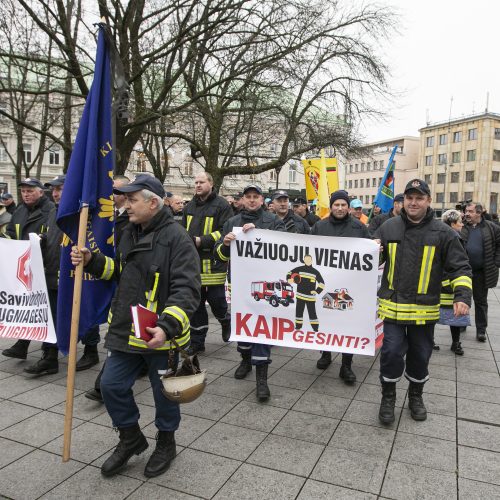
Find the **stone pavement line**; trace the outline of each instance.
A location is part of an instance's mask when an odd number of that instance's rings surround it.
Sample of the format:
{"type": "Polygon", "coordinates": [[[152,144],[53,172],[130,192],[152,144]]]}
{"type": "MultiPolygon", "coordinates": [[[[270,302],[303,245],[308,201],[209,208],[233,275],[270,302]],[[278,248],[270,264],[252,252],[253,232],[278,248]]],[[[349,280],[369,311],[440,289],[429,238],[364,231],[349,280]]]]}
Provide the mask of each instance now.
{"type": "MultiPolygon", "coordinates": [[[[314,500],[321,498],[405,499],[436,498],[478,499],[500,498],[500,289],[490,291],[490,324],[487,344],[477,344],[472,327],[464,337],[465,356],[459,358],[449,352],[450,336],[448,327],[436,327],[436,339],[442,350],[433,354],[430,366],[431,381],[426,385],[425,398],[429,413],[428,422],[412,422],[407,408],[407,382],[398,383],[397,421],[386,430],[377,421],[380,392],[378,377],[378,358],[355,357],[354,366],[359,382],[352,388],[343,385],[338,376],[338,359],[324,372],[315,369],[318,352],[275,348],[270,372],[272,399],[265,405],[257,403],[254,394],[255,371],[246,381],[235,381],[233,373],[239,359],[234,346],[222,344],[218,324],[211,317],[207,350],[200,363],[209,370],[209,384],[202,400],[182,408],[183,422],[178,433],[179,455],[165,475],[147,481],[141,473],[154,443],[154,414],[148,380],[139,380],[134,387],[141,412],[141,424],[151,446],[146,453],[131,460],[127,469],[116,478],[103,480],[98,468],[117,443],[106,412],[83,397],[100,367],[77,375],[73,458],[67,465],[60,462],[62,425],[50,431],[36,431],[38,424],[61,419],[65,408],[60,395],[65,381],[65,360],[61,359],[60,374],[38,379],[27,379],[22,372],[27,363],[0,358],[0,498],[59,498],[63,497],[128,499],[259,498],[314,500]],[[181,475],[187,471],[189,482],[181,475]]],[[[29,356],[32,361],[39,357],[38,345],[34,343],[29,356]]],[[[0,339],[0,349],[10,345],[12,340],[0,339]]]]}

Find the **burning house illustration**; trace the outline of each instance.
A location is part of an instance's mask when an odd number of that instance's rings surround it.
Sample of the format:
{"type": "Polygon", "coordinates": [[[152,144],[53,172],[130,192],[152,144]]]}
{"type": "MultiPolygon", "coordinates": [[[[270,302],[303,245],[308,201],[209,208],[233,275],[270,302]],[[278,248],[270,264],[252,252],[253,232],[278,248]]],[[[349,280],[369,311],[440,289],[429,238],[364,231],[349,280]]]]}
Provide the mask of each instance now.
{"type": "Polygon", "coordinates": [[[354,300],[349,294],[347,288],[340,288],[342,289],[337,289],[333,292],[326,292],[322,299],[323,301],[323,307],[328,309],[341,310],[352,310],[354,305],[354,300]]]}

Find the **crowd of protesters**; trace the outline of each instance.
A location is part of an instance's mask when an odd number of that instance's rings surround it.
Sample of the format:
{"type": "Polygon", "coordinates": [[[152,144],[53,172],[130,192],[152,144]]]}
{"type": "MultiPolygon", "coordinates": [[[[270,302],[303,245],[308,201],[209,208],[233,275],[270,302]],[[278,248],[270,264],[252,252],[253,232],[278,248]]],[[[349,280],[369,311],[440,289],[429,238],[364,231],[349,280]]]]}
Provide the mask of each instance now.
{"type": "MultiPolygon", "coordinates": [[[[365,214],[360,200],[350,198],[346,191],[340,190],[331,194],[329,216],[321,221],[303,197],[290,198],[286,191],[278,190],[266,199],[260,187],[251,183],[240,193],[224,197],[217,195],[211,175],[204,172],[195,177],[193,198],[186,204],[181,197],[165,191],[160,181],[148,175],[141,175],[131,182],[124,176],[114,178],[116,259],[73,246],[71,257],[74,265],[84,262],[85,272],[117,281],[105,343],[109,355],[92,388],[85,395],[90,399],[104,404],[119,434],[119,444],[101,467],[102,475],[113,476],[123,469],[132,455],[144,452],[149,445],[139,426],[139,413],[131,388],[140,375],[149,374],[156,408],[157,443],[144,471],[147,478],[162,474],[176,455],[175,434],[180,422],[179,405],[168,400],[161,393],[160,374],[168,368],[166,351],[175,351],[173,340],[193,355],[204,352],[208,323],[207,302],[219,324],[222,340],[228,342],[232,331],[225,289],[231,257],[231,242],[237,238],[233,228],[240,227],[247,233],[255,228],[326,237],[371,238],[379,244],[381,260],[385,264],[380,287],[378,313],[384,324],[384,337],[380,359],[381,402],[378,417],[384,425],[394,422],[397,382],[404,376],[409,380],[409,410],[412,418],[420,422],[427,417],[423,396],[424,385],[429,378],[428,364],[434,347],[434,328],[437,323],[450,326],[451,350],[457,355],[465,354],[460,341],[461,332],[470,325],[469,308],[474,300],[476,337],[479,342],[487,341],[488,311],[487,290],[497,285],[500,262],[500,226],[486,217],[481,203],[469,202],[462,211],[449,209],[440,220],[434,216],[430,187],[421,179],[410,180],[403,193],[395,195],[393,208],[387,214],[374,211],[371,220],[365,214]],[[150,329],[151,339],[145,342],[131,335],[130,306],[143,301],[144,296],[159,315],[157,326],[150,329]]],[[[56,208],[64,186],[64,176],[59,176],[44,187],[51,189],[55,206],[44,193],[43,186],[37,179],[25,179],[20,184],[22,200],[17,207],[4,194],[1,201],[10,215],[5,227],[5,237],[26,240],[30,231],[41,235],[46,276],[53,315],[57,301],[57,250],[63,236],[55,223],[56,208]]],[[[271,361],[271,345],[237,342],[241,360],[233,376],[242,380],[256,369],[256,398],[263,403],[272,396],[267,382],[268,368],[271,361]]],[[[57,346],[43,344],[41,359],[24,370],[29,374],[41,376],[58,372],[57,346]]],[[[86,369],[98,363],[99,330],[96,324],[86,337],[84,353],[76,369],[86,369]]],[[[347,385],[356,383],[352,355],[343,353],[339,376],[347,385]]],[[[26,360],[29,342],[19,341],[1,353],[5,356],[26,360]]],[[[310,322],[314,327],[315,313],[305,299],[295,323],[300,327],[306,306],[310,322]]],[[[326,369],[331,363],[331,352],[323,352],[317,363],[318,369],[326,369]]],[[[321,290],[321,278],[317,277],[309,294],[321,290]]]]}

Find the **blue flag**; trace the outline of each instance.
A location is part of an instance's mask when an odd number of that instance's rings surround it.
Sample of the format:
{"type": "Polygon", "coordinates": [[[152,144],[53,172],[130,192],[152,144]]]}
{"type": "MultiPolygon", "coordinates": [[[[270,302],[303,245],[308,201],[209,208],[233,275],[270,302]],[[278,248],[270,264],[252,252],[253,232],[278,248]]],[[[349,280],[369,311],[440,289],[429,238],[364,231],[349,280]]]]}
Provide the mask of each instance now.
{"type": "Polygon", "coordinates": [[[376,196],[374,202],[381,209],[381,213],[387,213],[393,208],[394,196],[394,157],[397,150],[398,146],[395,146],[392,151],[386,168],[385,173],[376,196]]]}
{"type": "MultiPolygon", "coordinates": [[[[62,242],[57,311],[57,344],[60,351],[67,355],[69,348],[72,306],[74,283],[74,268],[70,259],[71,246],[78,241],[79,210],[85,203],[90,207],[85,246],[93,252],[100,252],[110,257],[114,257],[114,210],[112,190],[113,181],[114,149],[112,142],[112,104],[109,48],[105,39],[104,29],[101,25],[99,30],[94,77],[84,108],[69,165],[57,217],[57,224],[65,234],[62,242]]],[[[84,272],[79,327],[80,340],[91,327],[106,322],[109,306],[114,290],[114,283],[101,280],[84,272]]]]}

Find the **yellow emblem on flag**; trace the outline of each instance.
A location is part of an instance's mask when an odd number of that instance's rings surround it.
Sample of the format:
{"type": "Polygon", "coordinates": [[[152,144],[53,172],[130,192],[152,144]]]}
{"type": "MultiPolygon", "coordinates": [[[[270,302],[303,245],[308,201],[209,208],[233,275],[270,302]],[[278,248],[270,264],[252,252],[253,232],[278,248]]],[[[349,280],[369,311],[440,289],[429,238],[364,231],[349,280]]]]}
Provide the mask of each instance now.
{"type": "Polygon", "coordinates": [[[98,217],[103,218],[109,218],[110,222],[114,220],[114,205],[113,196],[110,196],[109,199],[105,198],[99,198],[100,210],[99,214],[98,212],[98,217]]]}

